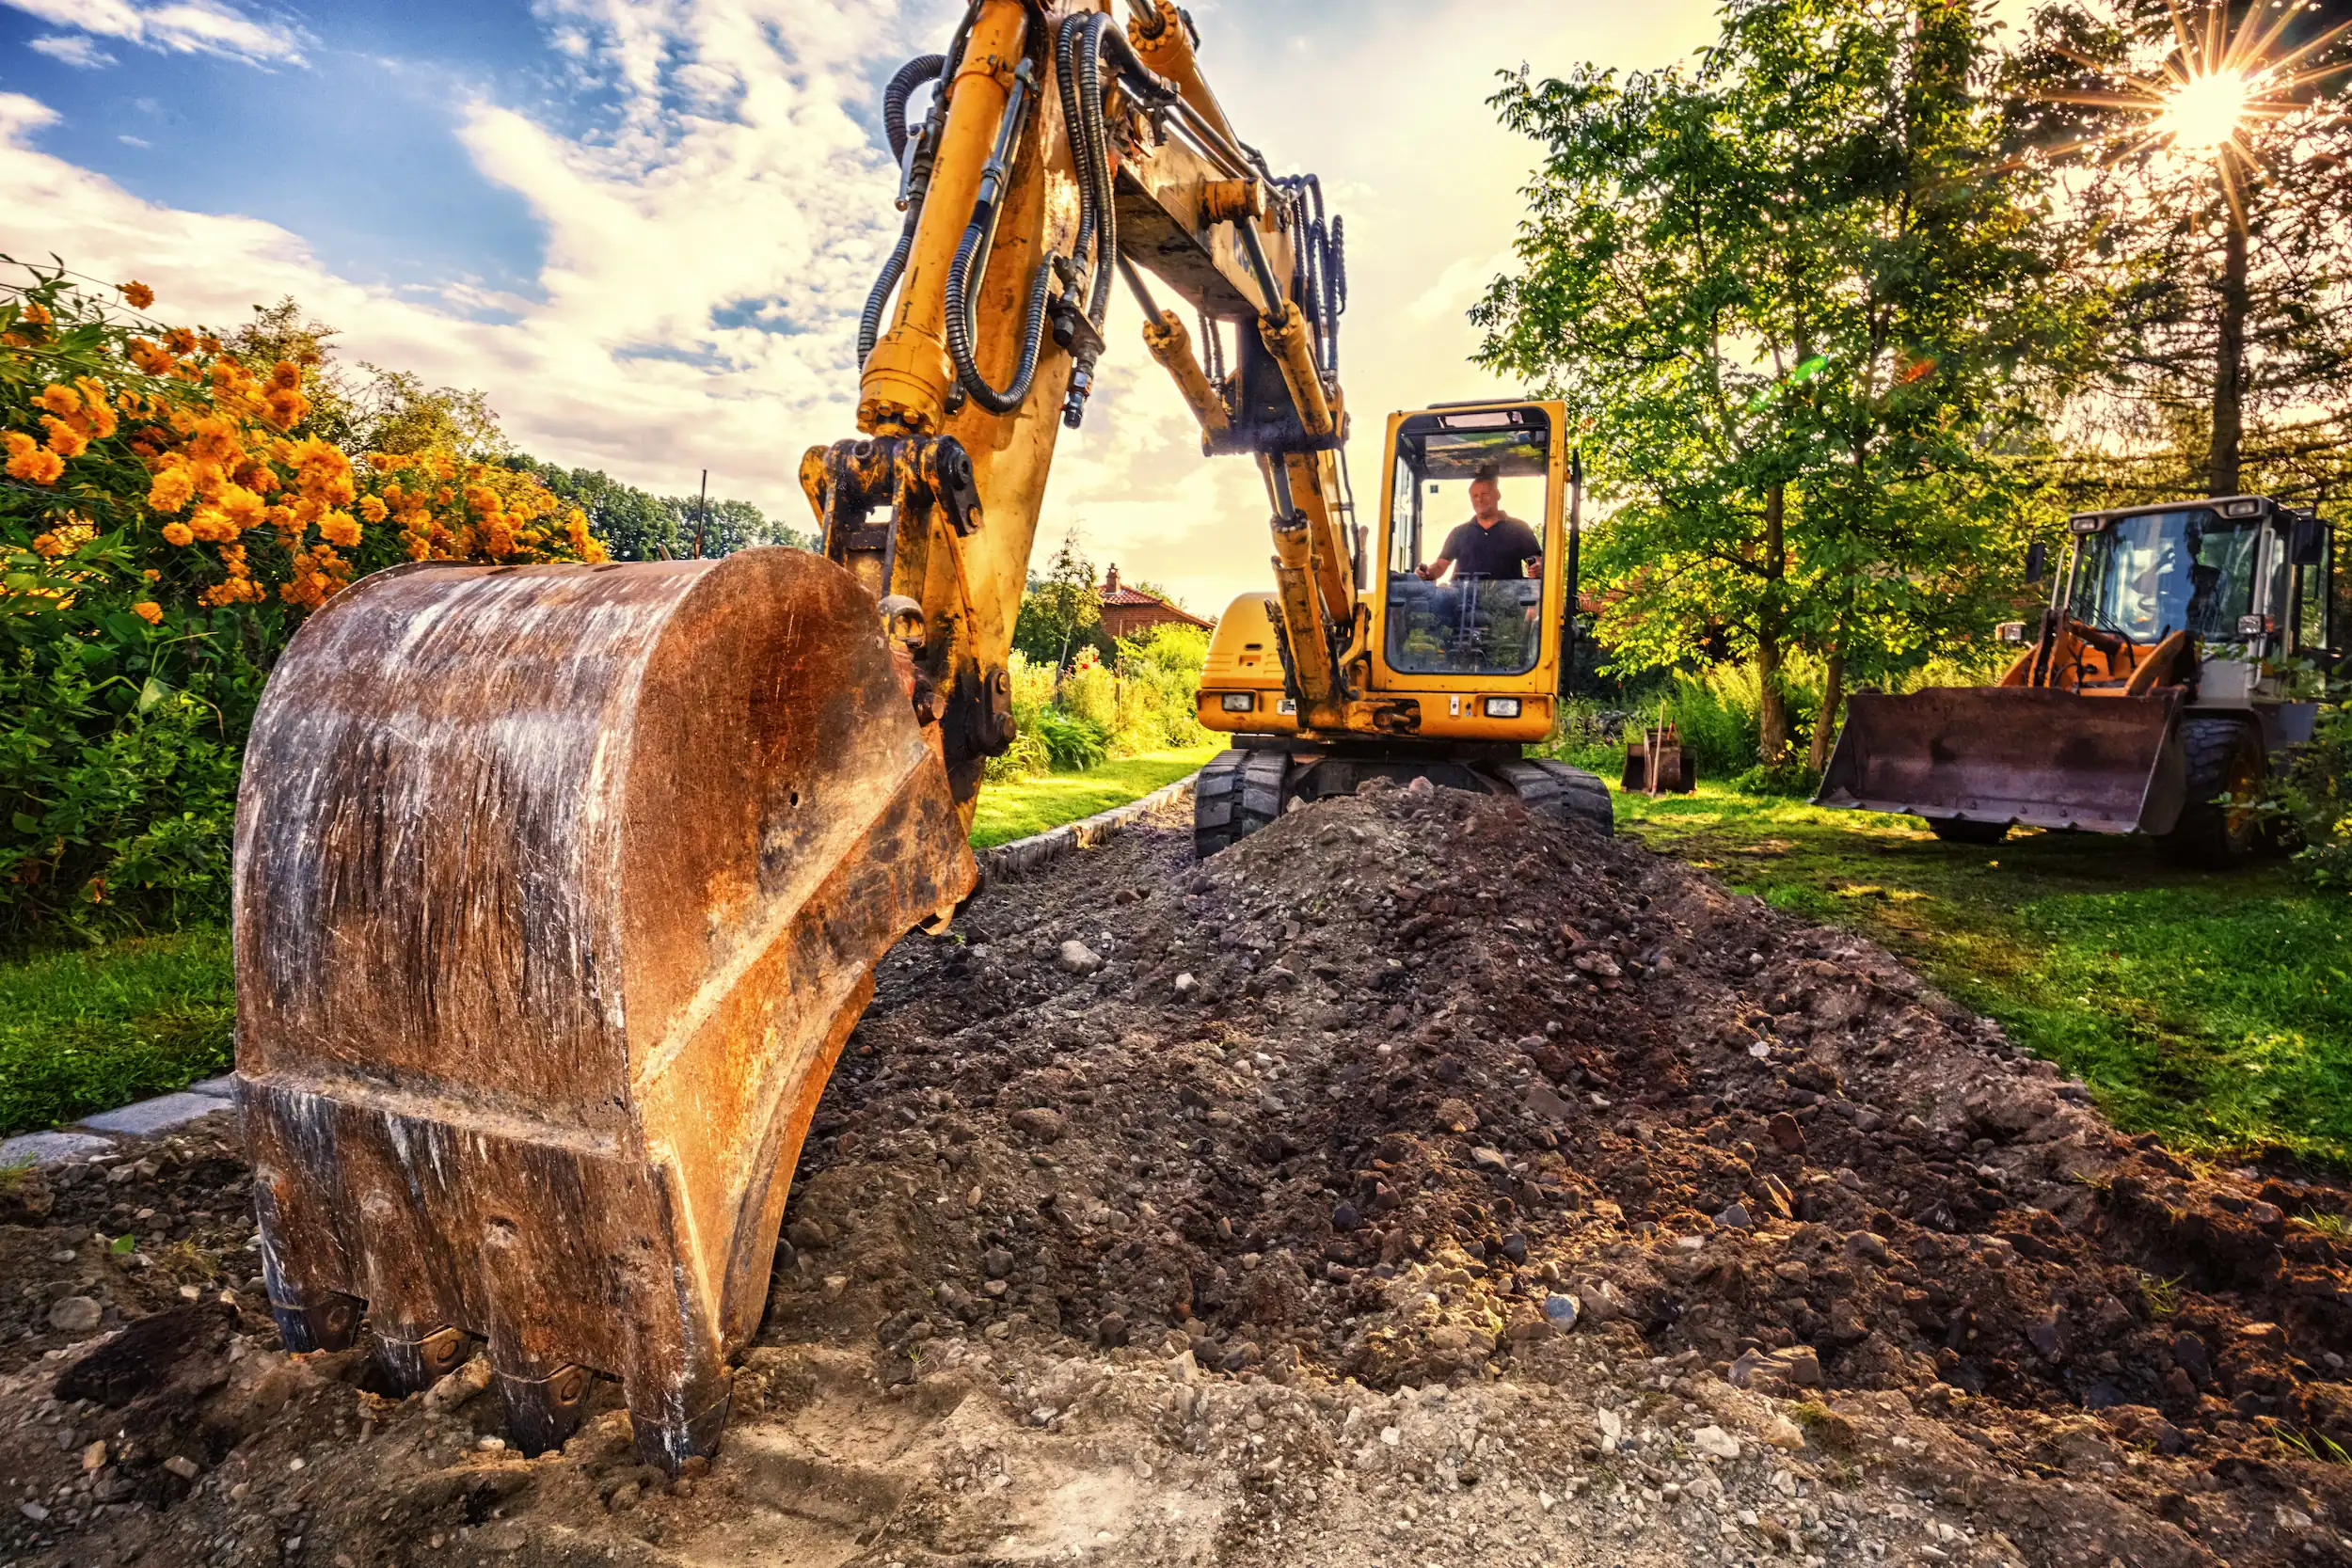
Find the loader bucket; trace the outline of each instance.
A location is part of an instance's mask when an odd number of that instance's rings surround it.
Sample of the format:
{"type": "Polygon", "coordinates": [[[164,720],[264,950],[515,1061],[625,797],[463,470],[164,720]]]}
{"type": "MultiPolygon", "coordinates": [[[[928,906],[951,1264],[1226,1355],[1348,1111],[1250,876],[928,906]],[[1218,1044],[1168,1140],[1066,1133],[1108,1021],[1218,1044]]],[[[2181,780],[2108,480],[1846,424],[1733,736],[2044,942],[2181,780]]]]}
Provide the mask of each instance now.
{"type": "Polygon", "coordinates": [[[2185,766],[2173,736],[2180,699],[2176,691],[2137,698],[2086,697],[2073,692],[2024,688],[1944,688],[1905,694],[1857,694],[1852,699],[1816,805],[2109,833],[2169,833],[2178,818],[2185,795],[2185,766]]]}
{"type": "Polygon", "coordinates": [[[764,548],[717,562],[478,569],[424,563],[369,577],[310,619],[271,679],[250,741],[239,806],[236,863],[237,1097],[252,1155],[265,1284],[289,1349],[340,1349],[367,1315],[388,1372],[413,1388],[460,1362],[485,1338],[514,1434],[530,1452],[558,1444],[581,1417],[593,1373],[620,1380],[644,1458],[671,1468],[713,1449],[725,1417],[729,1360],[760,1321],[789,1177],[835,1057],[873,990],[872,965],[908,929],[950,911],[977,879],[938,752],[917,725],[869,596],[842,568],[809,553],[764,548]]]}

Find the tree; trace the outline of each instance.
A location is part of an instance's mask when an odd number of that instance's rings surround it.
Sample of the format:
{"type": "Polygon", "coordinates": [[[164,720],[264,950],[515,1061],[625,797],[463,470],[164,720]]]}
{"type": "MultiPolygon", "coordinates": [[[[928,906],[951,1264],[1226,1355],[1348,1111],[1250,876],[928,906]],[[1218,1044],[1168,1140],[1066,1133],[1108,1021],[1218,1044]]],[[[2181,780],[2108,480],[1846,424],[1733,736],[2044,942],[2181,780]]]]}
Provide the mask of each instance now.
{"type": "Polygon", "coordinates": [[[1066,534],[1041,578],[1034,579],[1023,600],[1014,633],[1014,646],[1034,662],[1066,665],[1076,647],[1101,643],[1102,610],[1094,569],[1074,530],[1066,534]]]}
{"type": "Polygon", "coordinates": [[[2159,500],[2190,492],[2339,495],[2352,480],[2352,41],[2339,8],[2234,4],[2177,8],[2161,0],[2064,0],[2041,10],[2007,74],[2020,143],[2031,154],[2073,168],[2081,224],[2096,243],[2090,256],[2113,299],[2102,395],[2084,404],[2077,448],[2064,476],[2079,504],[2159,500]]]}
{"type": "Polygon", "coordinates": [[[702,557],[719,558],[745,548],[771,545],[806,549],[816,549],[818,542],[766,516],[755,504],[737,499],[710,499],[706,513],[701,496],[664,497],[660,504],[672,515],[682,555],[693,555],[699,534],[702,557]]]}
{"type": "MultiPolygon", "coordinates": [[[[2029,429],[2059,382],[2071,319],[2039,226],[2042,193],[2032,172],[1992,158],[1997,127],[1970,91],[1988,63],[1983,26],[1963,0],[1735,0],[1695,73],[1580,71],[1565,80],[1508,79],[1494,102],[1504,121],[1546,148],[1518,242],[1519,275],[1497,280],[1472,316],[1487,332],[1478,358],[1569,402],[1601,499],[1616,507],[1585,558],[1597,583],[1617,593],[1600,626],[1624,670],[1667,667],[1695,657],[1720,633],[1760,667],[1764,757],[1778,760],[1792,738],[1782,670],[1792,652],[1810,647],[1829,660],[1833,683],[1916,662],[1980,620],[2024,513],[1994,457],[2029,429]]],[[[1815,740],[1818,756],[1836,718],[1832,698],[1815,740]]]]}

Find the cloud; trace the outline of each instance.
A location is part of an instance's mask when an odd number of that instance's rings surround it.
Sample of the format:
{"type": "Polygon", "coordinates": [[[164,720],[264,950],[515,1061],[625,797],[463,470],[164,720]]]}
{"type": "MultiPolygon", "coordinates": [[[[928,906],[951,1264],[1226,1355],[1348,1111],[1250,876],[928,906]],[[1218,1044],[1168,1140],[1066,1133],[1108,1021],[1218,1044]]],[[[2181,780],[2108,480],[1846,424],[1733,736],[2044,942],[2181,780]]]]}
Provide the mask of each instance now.
{"type": "MultiPolygon", "coordinates": [[[[218,0],[0,0],[2,4],[54,25],[164,53],[213,55],[258,65],[304,63],[299,34],[283,24],[258,20],[218,0]]],[[[32,46],[77,67],[113,63],[87,39],[36,40],[32,46]],[[87,56],[74,57],[51,44],[83,44],[87,56]]]]}
{"type": "Polygon", "coordinates": [[[29,48],[74,68],[88,70],[103,69],[117,63],[115,56],[107,53],[88,37],[73,35],[49,35],[35,38],[27,42],[29,48]]]}
{"type": "MultiPolygon", "coordinates": [[[[527,293],[504,293],[458,277],[427,289],[366,286],[335,275],[295,231],[242,216],[199,214],[147,200],[35,146],[53,113],[31,98],[0,94],[0,252],[62,256],[81,272],[151,282],[164,319],[231,326],[284,293],[342,329],[345,354],[486,393],[520,447],[567,466],[597,467],[660,493],[682,493],[708,467],[713,489],[806,527],[796,467],[804,449],[855,435],[854,321],[897,227],[895,172],[878,140],[878,86],[900,59],[943,46],[962,8],[958,0],[534,0],[553,59],[577,81],[563,121],[485,100],[463,109],[460,135],[483,175],[520,195],[542,225],[544,263],[527,293]]],[[[1278,166],[1318,169],[1349,222],[1353,283],[1345,357],[1362,517],[1375,520],[1386,485],[1376,467],[1387,410],[1491,391],[1492,380],[1465,362],[1476,338],[1459,313],[1505,258],[1534,149],[1499,130],[1482,104],[1493,66],[1466,0],[1389,7],[1360,28],[1342,14],[1324,24],[1327,69],[1302,79],[1244,5],[1202,7],[1207,66],[1241,128],[1278,166]]],[[[1252,463],[1202,457],[1191,418],[1137,341],[1135,311],[1120,295],[1087,428],[1064,436],[1037,531],[1041,552],[1076,528],[1095,562],[1170,588],[1204,613],[1269,584],[1268,499],[1252,463]]],[[[1514,41],[1547,71],[1581,57],[1648,66],[1681,51],[1649,32],[1603,51],[1571,16],[1514,41]]],[[[160,14],[119,0],[0,0],[85,14],[160,14]]],[[[1676,24],[1694,41],[1712,31],[1710,0],[1666,0],[1676,24]]]]}

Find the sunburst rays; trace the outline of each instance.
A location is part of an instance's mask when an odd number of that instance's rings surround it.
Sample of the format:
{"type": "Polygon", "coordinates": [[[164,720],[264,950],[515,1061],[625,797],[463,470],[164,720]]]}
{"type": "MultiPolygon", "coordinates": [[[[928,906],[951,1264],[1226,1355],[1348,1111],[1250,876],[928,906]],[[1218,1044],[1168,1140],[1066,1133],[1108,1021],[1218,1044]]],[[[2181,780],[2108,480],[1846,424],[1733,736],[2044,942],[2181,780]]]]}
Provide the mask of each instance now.
{"type": "Polygon", "coordinates": [[[2319,63],[2328,49],[2352,33],[2350,21],[2290,47],[2285,38],[2305,8],[2303,0],[2275,0],[2252,7],[2233,29],[2226,0],[2210,0],[2202,8],[2169,0],[2173,45],[2153,71],[2127,71],[2060,45],[2059,52],[2114,85],[2106,89],[2045,93],[2047,100],[2119,111],[2118,122],[2051,151],[2059,156],[2093,150],[2107,163],[2158,152],[2212,162],[2236,222],[2244,225],[2248,188],[2259,172],[2276,172],[2262,133],[2309,108],[2308,89],[2352,66],[2352,62],[2319,63]]]}

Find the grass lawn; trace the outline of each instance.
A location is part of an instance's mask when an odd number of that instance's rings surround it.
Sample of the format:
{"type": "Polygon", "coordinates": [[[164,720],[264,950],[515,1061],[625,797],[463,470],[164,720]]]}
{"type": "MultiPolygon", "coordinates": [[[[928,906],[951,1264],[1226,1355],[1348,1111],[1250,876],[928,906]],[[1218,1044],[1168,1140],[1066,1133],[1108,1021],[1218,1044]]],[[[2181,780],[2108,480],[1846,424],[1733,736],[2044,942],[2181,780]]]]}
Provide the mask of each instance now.
{"type": "Polygon", "coordinates": [[[987,784],[981,792],[971,841],[976,847],[988,847],[1033,835],[1132,801],[1193,773],[1226,745],[1223,739],[1193,749],[1154,752],[1109,763],[1081,773],[1057,773],[1019,783],[987,784]]]}
{"type": "Polygon", "coordinates": [[[1911,818],[1824,810],[1705,786],[1692,798],[1618,797],[1620,826],[1791,913],[1856,928],[1914,963],[1956,999],[2002,1022],[2013,1039],[2083,1078],[2119,1127],[2158,1132],[2182,1149],[2227,1158],[2267,1151],[2341,1172],[2352,1169],[2352,901],[2312,893],[2277,866],[2222,875],[2178,868],[2151,842],[2088,835],[2021,833],[1995,849],[1941,844],[1911,818]]]}
{"type": "MultiPolygon", "coordinates": [[[[107,945],[0,962],[0,1136],[61,1123],[227,1070],[232,1059],[233,984],[230,940],[222,928],[201,928],[174,935],[120,941],[107,945]]],[[[1063,774],[984,790],[972,841],[980,847],[1024,837],[1134,800],[1194,772],[1220,748],[1220,744],[1123,760],[1080,774],[1063,774]]]]}
{"type": "Polygon", "coordinates": [[[200,928],[173,935],[121,941],[103,946],[0,963],[0,1135],[49,1125],[177,1088],[228,1069],[232,1053],[233,990],[230,941],[225,928],[200,928]]]}

